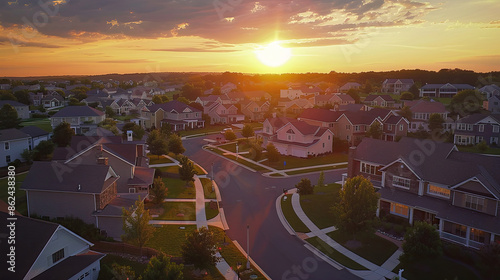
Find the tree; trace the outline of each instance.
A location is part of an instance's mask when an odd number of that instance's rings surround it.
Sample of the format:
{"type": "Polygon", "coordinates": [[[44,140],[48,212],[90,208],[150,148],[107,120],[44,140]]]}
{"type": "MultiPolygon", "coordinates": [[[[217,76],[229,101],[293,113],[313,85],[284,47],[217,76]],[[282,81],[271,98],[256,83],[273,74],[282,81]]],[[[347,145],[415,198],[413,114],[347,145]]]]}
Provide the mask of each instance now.
{"type": "Polygon", "coordinates": [[[300,182],[294,186],[297,188],[297,192],[301,195],[306,195],[315,193],[314,192],[314,187],[311,183],[311,181],[307,178],[302,178],[300,182]]]}
{"type": "Polygon", "coordinates": [[[187,182],[194,181],[194,176],[196,173],[194,166],[192,162],[188,157],[184,156],[182,156],[179,161],[180,165],[179,170],[180,179],[187,182]]]}
{"type": "Polygon", "coordinates": [[[247,124],[245,124],[242,130],[242,136],[247,138],[248,139],[250,137],[254,136],[254,134],[255,134],[253,129],[251,125],[247,124]]]}
{"type": "Polygon", "coordinates": [[[4,104],[2,108],[0,110],[0,129],[19,128],[20,120],[18,117],[18,114],[16,110],[12,105],[8,104],[4,104]]]}
{"type": "Polygon", "coordinates": [[[105,111],[107,119],[108,118],[113,118],[115,116],[115,112],[114,111],[110,106],[106,106],[105,111]]]}
{"type": "Polygon", "coordinates": [[[184,267],[182,264],[178,265],[176,263],[170,262],[170,258],[163,253],[158,255],[151,258],[148,264],[146,269],[143,274],[142,279],[145,280],[180,280],[184,279],[183,276],[183,271],[184,267]]]}
{"type": "Polygon", "coordinates": [[[498,243],[491,243],[480,248],[479,254],[481,257],[482,262],[486,268],[486,275],[488,276],[487,279],[496,279],[493,277],[498,275],[498,267],[500,267],[500,244],[498,243]]]}
{"type": "Polygon", "coordinates": [[[224,136],[226,140],[231,141],[236,140],[237,138],[236,134],[231,130],[227,130],[224,132],[224,136]]]}
{"type": "Polygon", "coordinates": [[[202,91],[201,88],[197,87],[190,83],[186,83],[182,88],[181,90],[182,92],[182,96],[190,100],[194,100],[198,97],[202,95],[202,91]]]}
{"type": "Polygon", "coordinates": [[[317,186],[319,187],[323,187],[324,185],[324,173],[322,170],[319,176],[317,186]]]}
{"type": "Polygon", "coordinates": [[[122,129],[123,133],[122,135],[123,139],[127,139],[127,131],[130,131],[131,129],[133,136],[133,140],[141,140],[145,133],[144,129],[140,126],[134,123],[129,122],[124,125],[122,129]]]}
{"type": "Polygon", "coordinates": [[[422,221],[416,221],[412,228],[408,229],[405,235],[403,245],[402,243],[403,255],[399,256],[402,262],[410,262],[414,260],[429,259],[442,255],[442,243],[438,232],[433,225],[427,223],[422,221]]]}
{"type": "Polygon", "coordinates": [[[458,114],[462,117],[472,114],[480,112],[483,105],[483,98],[482,94],[478,91],[474,90],[463,90],[456,94],[452,99],[450,103],[449,108],[453,114],[458,114]]]}
{"type": "Polygon", "coordinates": [[[488,145],[487,144],[484,140],[482,141],[476,145],[477,150],[480,152],[484,153],[488,148],[488,145]]]}
{"type": "Polygon", "coordinates": [[[172,134],[169,139],[168,146],[168,150],[176,155],[176,156],[185,152],[185,148],[183,146],[181,137],[176,134],[172,134]]]}
{"type": "Polygon", "coordinates": [[[367,229],[369,223],[368,222],[374,218],[377,207],[377,203],[380,195],[376,193],[371,181],[361,176],[357,176],[347,180],[343,187],[339,192],[339,201],[335,203],[332,209],[335,217],[334,224],[339,229],[352,233],[358,230],[367,229]]]}
{"type": "Polygon", "coordinates": [[[35,150],[24,149],[22,153],[21,154],[22,159],[26,162],[26,163],[31,164],[33,160],[35,150]]]}
{"type": "Polygon", "coordinates": [[[408,91],[405,91],[401,93],[400,98],[402,100],[413,100],[414,98],[414,97],[413,93],[412,93],[408,91]]]}
{"type": "Polygon", "coordinates": [[[182,96],[178,98],[177,97],[177,101],[181,102],[187,105],[188,105],[192,102],[190,100],[183,96],[182,96]]]}
{"type": "Polygon", "coordinates": [[[360,104],[361,103],[361,99],[358,93],[358,90],[352,88],[348,90],[347,95],[351,96],[354,100],[356,104],[360,104]]]}
{"type": "Polygon", "coordinates": [[[404,106],[404,108],[403,106],[399,112],[398,112],[400,116],[404,117],[405,118],[409,121],[413,120],[412,119],[412,112],[409,106],[404,106]]]}
{"type": "Polygon", "coordinates": [[[55,146],[54,148],[54,143],[51,141],[45,140],[43,141],[42,141],[35,147],[33,157],[36,160],[42,160],[47,159],[49,155],[53,153],[55,146]]]}
{"type": "Polygon", "coordinates": [[[132,207],[129,209],[122,208],[123,216],[123,227],[124,235],[121,236],[122,240],[136,246],[140,246],[141,256],[142,254],[142,248],[147,241],[153,236],[154,230],[153,226],[149,224],[151,217],[148,210],[144,210],[144,203],[139,197],[139,200],[135,202],[135,209],[132,207]]]}
{"type": "Polygon", "coordinates": [[[445,121],[441,115],[437,113],[434,113],[430,115],[429,120],[429,124],[428,126],[430,131],[436,131],[434,130],[441,131],[443,128],[443,124],[445,121]]]}
{"type": "Polygon", "coordinates": [[[161,204],[163,202],[167,195],[167,189],[161,177],[158,177],[154,179],[153,186],[150,190],[150,195],[154,196],[153,197],[153,203],[157,204],[161,204]]]}
{"type": "Polygon", "coordinates": [[[146,140],[146,142],[148,145],[151,154],[159,156],[168,153],[168,144],[167,140],[164,135],[162,135],[157,129],[151,131],[146,140]]]}
{"type": "Polygon", "coordinates": [[[266,147],[267,153],[267,157],[270,163],[271,162],[278,162],[280,159],[281,155],[277,148],[275,147],[273,143],[270,142],[266,147]]]}
{"type": "Polygon", "coordinates": [[[0,100],[8,100],[17,101],[17,99],[10,91],[2,90],[0,92],[0,100]]]}
{"type": "Polygon", "coordinates": [[[85,105],[84,103],[79,101],[77,98],[71,97],[69,100],[69,101],[68,105],[71,106],[81,106],[85,105]]]}
{"type": "Polygon", "coordinates": [[[22,90],[20,91],[16,91],[14,94],[14,95],[18,102],[22,103],[26,105],[30,105],[30,96],[27,90],[22,90]]]}
{"type": "Polygon", "coordinates": [[[197,268],[208,268],[213,266],[217,263],[219,259],[216,255],[217,251],[215,237],[212,232],[205,227],[203,227],[198,230],[195,230],[192,234],[188,235],[186,241],[181,247],[183,259],[184,259],[186,263],[193,264],[197,268]]]}
{"type": "Polygon", "coordinates": [[[364,88],[363,87],[363,92],[366,94],[370,94],[373,90],[372,86],[370,82],[366,82],[364,88]]]}
{"type": "Polygon", "coordinates": [[[167,95],[154,95],[152,99],[152,101],[156,104],[160,104],[169,102],[169,99],[167,95]]]}
{"type": "Polygon", "coordinates": [[[411,92],[412,93],[414,97],[415,97],[419,96],[419,85],[416,83],[415,83],[410,87],[409,92],[411,92]]]}
{"type": "Polygon", "coordinates": [[[62,122],[55,128],[53,132],[52,141],[59,147],[64,147],[68,146],[71,141],[72,136],[75,134],[73,129],[71,128],[69,123],[65,122],[62,122]]]}
{"type": "Polygon", "coordinates": [[[112,263],[111,273],[113,277],[112,280],[134,280],[135,278],[135,271],[129,266],[123,266],[116,263],[112,263]]]}
{"type": "Polygon", "coordinates": [[[262,149],[263,151],[262,144],[262,140],[258,139],[254,139],[253,141],[249,141],[250,148],[249,153],[250,151],[250,155],[249,158],[255,161],[257,161],[261,159],[262,155],[262,149]]]}
{"type": "Polygon", "coordinates": [[[163,123],[160,128],[160,133],[166,137],[167,137],[167,139],[171,136],[172,132],[172,126],[168,123],[163,123]]]}
{"type": "Polygon", "coordinates": [[[381,138],[383,134],[382,125],[377,121],[370,126],[370,127],[366,134],[369,137],[376,139],[381,139],[381,138]]]}

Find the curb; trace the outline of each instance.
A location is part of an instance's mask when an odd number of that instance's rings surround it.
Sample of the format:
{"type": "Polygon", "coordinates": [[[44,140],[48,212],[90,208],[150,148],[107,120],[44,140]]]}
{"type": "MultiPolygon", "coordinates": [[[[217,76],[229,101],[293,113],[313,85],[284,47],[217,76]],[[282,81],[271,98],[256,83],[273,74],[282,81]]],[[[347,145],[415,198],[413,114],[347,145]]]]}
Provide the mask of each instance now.
{"type": "Polygon", "coordinates": [[[285,194],[281,194],[276,200],[275,205],[276,203],[276,209],[278,217],[283,226],[288,232],[291,235],[296,235],[296,233],[288,222],[284,215],[282,211],[281,204],[282,199],[284,195],[285,194]]]}
{"type": "MultiPolygon", "coordinates": [[[[257,264],[252,258],[253,257],[249,257],[249,260],[252,265],[263,275],[266,279],[271,280],[271,279],[257,264]]],[[[239,241],[234,240],[233,243],[244,256],[248,255],[246,253],[238,242],[239,241]]]]}

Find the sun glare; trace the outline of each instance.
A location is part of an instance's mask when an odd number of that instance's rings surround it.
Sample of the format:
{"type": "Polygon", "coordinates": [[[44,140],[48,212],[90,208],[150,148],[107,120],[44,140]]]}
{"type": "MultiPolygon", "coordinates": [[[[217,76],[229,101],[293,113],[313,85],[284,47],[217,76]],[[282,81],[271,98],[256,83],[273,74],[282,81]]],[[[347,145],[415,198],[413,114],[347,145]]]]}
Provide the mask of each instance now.
{"type": "Polygon", "coordinates": [[[273,42],[266,46],[261,49],[255,51],[255,53],[260,62],[268,66],[273,67],[277,67],[282,65],[286,63],[290,58],[292,54],[290,49],[282,47],[276,42],[273,42]]]}

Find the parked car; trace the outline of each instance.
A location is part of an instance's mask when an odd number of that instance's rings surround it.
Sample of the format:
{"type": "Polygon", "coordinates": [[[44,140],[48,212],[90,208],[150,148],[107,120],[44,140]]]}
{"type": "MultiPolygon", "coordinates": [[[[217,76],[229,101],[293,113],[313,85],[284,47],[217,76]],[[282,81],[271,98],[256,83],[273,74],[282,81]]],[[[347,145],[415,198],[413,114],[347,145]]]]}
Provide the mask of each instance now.
{"type": "Polygon", "coordinates": [[[226,132],[227,131],[232,131],[232,128],[226,128],[222,130],[221,133],[222,134],[224,135],[226,132]]]}

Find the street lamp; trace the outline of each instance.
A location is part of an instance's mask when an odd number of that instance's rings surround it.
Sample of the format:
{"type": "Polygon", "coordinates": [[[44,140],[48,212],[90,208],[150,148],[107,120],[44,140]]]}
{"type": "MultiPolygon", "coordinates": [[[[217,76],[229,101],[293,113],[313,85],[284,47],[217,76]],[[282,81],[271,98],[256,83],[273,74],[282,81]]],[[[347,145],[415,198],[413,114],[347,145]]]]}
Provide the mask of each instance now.
{"type": "Polygon", "coordinates": [[[249,269],[250,269],[249,252],[250,254],[249,239],[249,225],[247,225],[247,259],[246,268],[249,269]]]}

